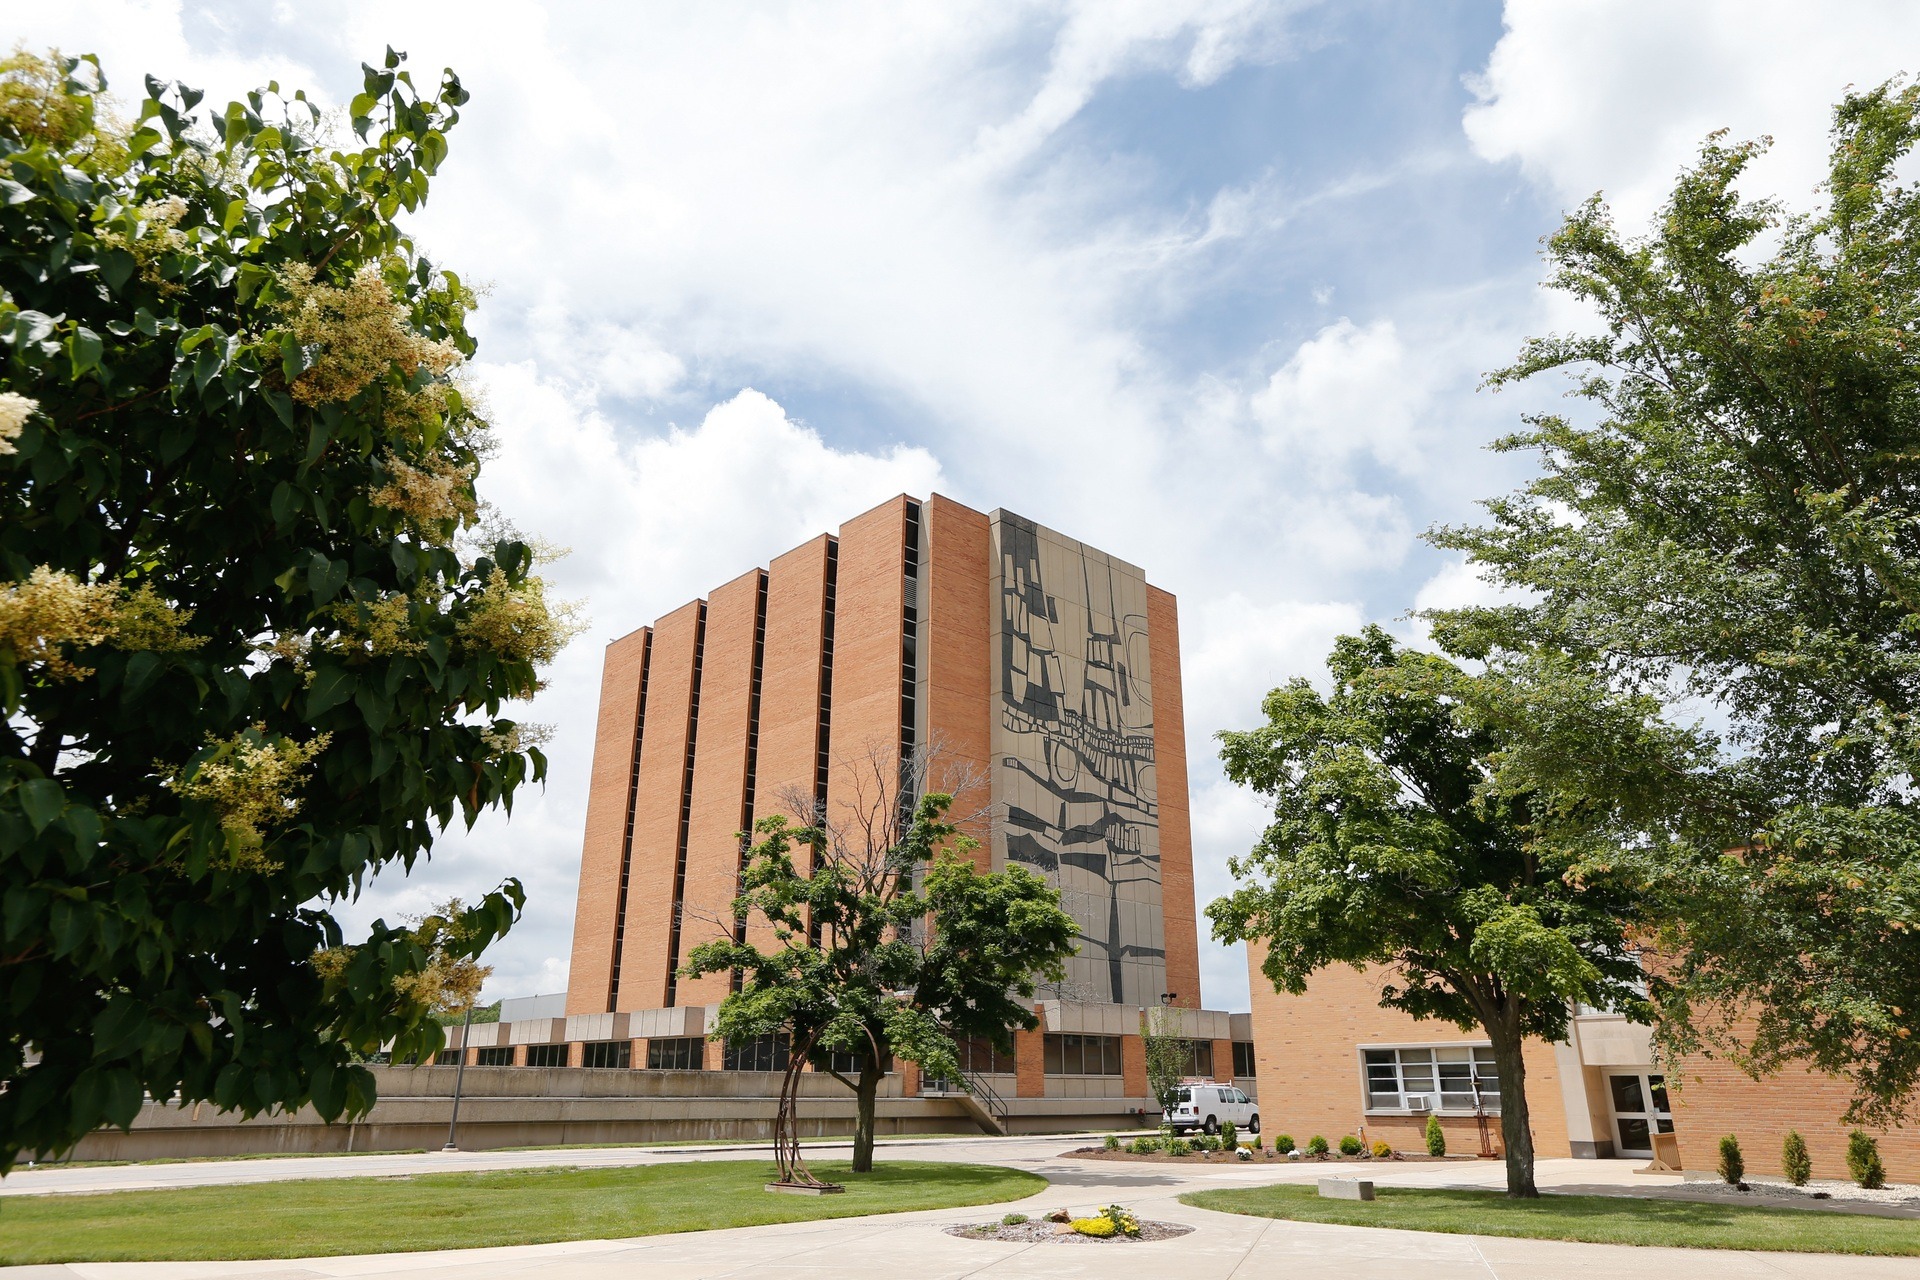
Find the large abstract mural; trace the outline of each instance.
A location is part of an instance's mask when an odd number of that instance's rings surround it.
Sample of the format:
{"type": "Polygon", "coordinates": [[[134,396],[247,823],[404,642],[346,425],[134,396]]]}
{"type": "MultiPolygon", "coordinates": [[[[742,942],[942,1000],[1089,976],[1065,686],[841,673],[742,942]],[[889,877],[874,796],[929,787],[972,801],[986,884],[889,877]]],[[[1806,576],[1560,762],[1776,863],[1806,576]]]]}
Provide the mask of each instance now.
{"type": "Polygon", "coordinates": [[[994,555],[992,596],[999,603],[996,713],[992,731],[994,797],[1002,816],[995,829],[995,864],[1024,863],[1057,884],[1080,930],[1080,952],[1069,965],[1066,999],[1150,1006],[1165,988],[1165,965],[1146,586],[1141,570],[1003,510],[990,516],[994,555]]]}

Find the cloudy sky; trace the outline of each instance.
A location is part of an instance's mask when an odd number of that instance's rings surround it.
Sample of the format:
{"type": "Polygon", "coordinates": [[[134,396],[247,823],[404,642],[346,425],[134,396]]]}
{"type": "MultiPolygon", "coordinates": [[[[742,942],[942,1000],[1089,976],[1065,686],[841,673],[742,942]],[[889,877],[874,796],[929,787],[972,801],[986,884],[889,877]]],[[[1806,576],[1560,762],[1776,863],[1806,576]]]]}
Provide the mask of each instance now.
{"type": "MultiPolygon", "coordinates": [[[[552,4],[357,0],[212,0],[206,3],[0,0],[0,35],[100,56],[111,82],[132,101],[146,72],[204,87],[217,105],[270,78],[337,105],[359,90],[359,63],[398,47],[420,77],[452,65],[473,94],[416,236],[436,260],[488,285],[477,367],[503,447],[481,485],[520,526],[574,549],[553,577],[588,605],[593,627],[561,661],[531,717],[558,725],[549,786],[471,833],[450,833],[412,879],[380,881],[350,914],[390,916],[520,875],[531,895],[526,920],[496,952],[490,996],[564,989],[601,645],[888,495],[937,489],[977,508],[1012,508],[1142,565],[1180,600],[1201,901],[1227,888],[1225,861],[1258,833],[1262,808],[1219,777],[1210,735],[1252,722],[1265,689],[1318,667],[1334,634],[1474,593],[1474,577],[1419,540],[1525,474],[1483,446],[1561,388],[1485,393],[1476,384],[1527,336],[1584,321],[1540,288],[1539,242],[1568,207],[1603,190],[1626,227],[1645,226],[1679,168],[1712,129],[1777,140],[1748,189],[1810,202],[1821,171],[1830,102],[1920,62],[1920,5],[1863,1],[1821,6],[1777,0],[1380,0],[1109,0],[1105,3],[552,4]]],[[[1206,1005],[1244,1009],[1248,979],[1239,950],[1209,946],[1203,958],[1206,1005]]]]}

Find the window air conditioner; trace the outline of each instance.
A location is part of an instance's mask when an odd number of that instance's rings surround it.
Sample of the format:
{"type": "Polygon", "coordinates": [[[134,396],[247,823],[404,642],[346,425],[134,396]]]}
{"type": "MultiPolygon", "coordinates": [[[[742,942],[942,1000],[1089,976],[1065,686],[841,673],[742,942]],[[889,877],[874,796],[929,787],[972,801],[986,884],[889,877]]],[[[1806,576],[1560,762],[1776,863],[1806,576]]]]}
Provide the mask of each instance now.
{"type": "Polygon", "coordinates": [[[1426,1113],[1433,1110],[1433,1101],[1430,1095],[1407,1095],[1405,1099],[1406,1108],[1409,1113],[1426,1113]]]}

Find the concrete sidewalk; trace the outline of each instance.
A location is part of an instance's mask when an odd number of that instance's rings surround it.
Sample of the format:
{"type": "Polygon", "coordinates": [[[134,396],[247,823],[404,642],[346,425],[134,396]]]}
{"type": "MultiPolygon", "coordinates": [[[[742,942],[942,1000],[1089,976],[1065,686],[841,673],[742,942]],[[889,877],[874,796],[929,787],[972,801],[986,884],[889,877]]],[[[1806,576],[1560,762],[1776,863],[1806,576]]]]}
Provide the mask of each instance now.
{"type": "MultiPolygon", "coordinates": [[[[1915,1259],[1654,1249],[1432,1234],[1290,1222],[1214,1213],[1179,1203],[1178,1194],[1201,1187],[1306,1179],[1342,1169],[1337,1165],[1175,1167],[1062,1159],[1060,1140],[1011,1139],[996,1163],[1032,1168],[1054,1183],[1047,1191],[1018,1204],[605,1241],[393,1255],[229,1263],[116,1263],[16,1269],[22,1280],[179,1280],[197,1276],[254,1280],[407,1277],[417,1280],[552,1280],[670,1274],[678,1280],[872,1280],[1046,1277],[1050,1280],[1142,1274],[1173,1280],[1228,1280],[1270,1276],[1356,1280],[1416,1277],[1516,1280],[1639,1280],[1648,1275],[1681,1274],[1692,1280],[1753,1277],[1849,1280],[1914,1276],[1915,1259]],[[990,1221],[1013,1208],[1035,1215],[1061,1206],[1082,1211],[1110,1202],[1124,1203],[1143,1217],[1193,1224],[1194,1234],[1153,1244],[1002,1244],[965,1240],[945,1234],[946,1225],[990,1221]],[[1010,1146],[1045,1147],[1053,1152],[1013,1154],[1010,1146]]],[[[1372,1167],[1376,1181],[1401,1185],[1498,1185],[1499,1165],[1372,1167]]],[[[1542,1185],[1630,1186],[1632,1162],[1542,1161],[1542,1185]]],[[[971,1140],[951,1148],[989,1145],[971,1140]]]]}

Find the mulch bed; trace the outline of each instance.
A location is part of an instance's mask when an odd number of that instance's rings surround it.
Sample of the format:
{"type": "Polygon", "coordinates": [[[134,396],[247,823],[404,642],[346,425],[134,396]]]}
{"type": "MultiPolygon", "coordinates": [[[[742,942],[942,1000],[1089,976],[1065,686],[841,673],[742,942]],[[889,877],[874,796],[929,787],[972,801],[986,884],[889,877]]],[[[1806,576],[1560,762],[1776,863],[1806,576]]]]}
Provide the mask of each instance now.
{"type": "Polygon", "coordinates": [[[1066,1225],[1041,1219],[1015,1225],[993,1223],[960,1225],[947,1228],[945,1233],[966,1239],[1032,1244],[1040,1243],[1085,1244],[1141,1243],[1176,1238],[1190,1233],[1196,1228],[1185,1224],[1153,1220],[1141,1220],[1139,1236],[1091,1237],[1074,1232],[1066,1225]]]}
{"type": "MultiPolygon", "coordinates": [[[[1121,1162],[1254,1164],[1315,1163],[1312,1157],[1303,1157],[1298,1161],[1289,1161],[1286,1157],[1273,1154],[1269,1150],[1254,1152],[1252,1160],[1244,1162],[1229,1153],[1193,1153],[1177,1157],[1163,1152],[1136,1154],[1123,1151],[1110,1151],[1100,1147],[1085,1147],[1064,1153],[1075,1158],[1121,1162]]],[[[1344,1157],[1336,1154],[1327,1158],[1323,1163],[1378,1163],[1384,1165],[1407,1163],[1457,1163],[1468,1159],[1477,1160],[1481,1157],[1435,1157],[1411,1154],[1378,1160],[1344,1157]]]]}

